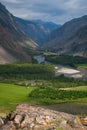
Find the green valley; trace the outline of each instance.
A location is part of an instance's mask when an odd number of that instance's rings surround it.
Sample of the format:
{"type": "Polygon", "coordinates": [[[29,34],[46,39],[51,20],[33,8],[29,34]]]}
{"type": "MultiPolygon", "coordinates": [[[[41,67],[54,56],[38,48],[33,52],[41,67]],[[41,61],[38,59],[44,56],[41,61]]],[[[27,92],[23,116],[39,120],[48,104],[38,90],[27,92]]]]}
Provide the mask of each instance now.
{"type": "Polygon", "coordinates": [[[30,104],[37,105],[46,106],[55,104],[56,105],[66,103],[74,103],[72,102],[79,103],[77,102],[83,103],[83,107],[85,107],[84,104],[87,103],[87,81],[85,81],[81,79],[76,79],[72,78],[64,77],[64,75],[56,76],[55,78],[55,70],[53,65],[46,64],[48,65],[40,64],[33,64],[25,63],[23,64],[10,64],[0,65],[0,107],[0,111],[3,112],[10,110],[9,111],[13,110],[16,106],[17,104],[22,103],[26,103],[26,102],[30,104]]]}

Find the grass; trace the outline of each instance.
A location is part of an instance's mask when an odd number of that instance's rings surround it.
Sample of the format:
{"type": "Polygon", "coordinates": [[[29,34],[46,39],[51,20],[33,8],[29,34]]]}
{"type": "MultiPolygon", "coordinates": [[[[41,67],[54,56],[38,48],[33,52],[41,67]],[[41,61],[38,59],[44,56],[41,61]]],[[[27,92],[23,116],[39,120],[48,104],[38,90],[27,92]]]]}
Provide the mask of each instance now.
{"type": "MultiPolygon", "coordinates": [[[[79,98],[74,100],[70,100],[69,98],[64,100],[62,99],[54,99],[55,95],[56,97],[55,93],[53,93],[55,89],[54,87],[52,90],[52,94],[50,91],[51,88],[46,89],[49,91],[45,92],[44,89],[41,89],[42,87],[39,89],[44,91],[40,91],[40,93],[35,92],[37,88],[38,90],[39,88],[39,86],[38,85],[27,88],[23,86],[11,84],[0,83],[0,112],[3,113],[7,113],[15,109],[16,105],[20,103],[27,103],[41,105],[43,106],[44,105],[46,106],[54,104],[56,109],[56,105],[60,104],[69,103],[81,103],[83,104],[81,107],[82,108],[83,105],[84,108],[84,111],[87,106],[87,97],[83,98],[79,98]],[[36,96],[34,97],[29,97],[29,94],[33,94],[31,93],[34,92],[36,93],[36,96]],[[85,102],[86,106],[84,105],[85,102]],[[51,95],[51,100],[50,98],[51,95]],[[46,94],[47,92],[47,96],[46,94]]],[[[71,88],[70,89],[83,91],[87,91],[87,86],[83,86],[79,87],[71,88]]],[[[63,107],[65,111],[65,104],[63,107]]],[[[79,114],[81,112],[82,114],[81,110],[80,110],[79,114]]],[[[71,111],[73,111],[72,109],[71,111]]],[[[76,112],[78,112],[77,110],[76,112]]],[[[75,113],[74,111],[73,113],[75,113]]],[[[85,112],[86,114],[86,111],[85,112]]]]}
{"type": "Polygon", "coordinates": [[[87,64],[81,64],[77,65],[78,69],[79,68],[87,69],[87,64]]]}
{"type": "Polygon", "coordinates": [[[28,88],[17,85],[10,84],[6,84],[0,83],[0,111],[3,111],[4,109],[4,111],[8,109],[9,110],[14,110],[12,109],[16,107],[15,106],[19,103],[29,102],[30,101],[28,95],[34,88],[31,88],[31,86],[28,90],[28,88]]]}

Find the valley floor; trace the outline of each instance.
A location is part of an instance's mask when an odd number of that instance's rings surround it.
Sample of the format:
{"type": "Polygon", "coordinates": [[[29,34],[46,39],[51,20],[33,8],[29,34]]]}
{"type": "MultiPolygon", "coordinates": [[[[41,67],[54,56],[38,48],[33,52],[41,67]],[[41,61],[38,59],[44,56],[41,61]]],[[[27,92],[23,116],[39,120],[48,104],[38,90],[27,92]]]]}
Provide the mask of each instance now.
{"type": "MultiPolygon", "coordinates": [[[[59,99],[59,102],[58,100],[54,102],[54,105],[50,99],[50,103],[48,100],[48,103],[44,104],[44,102],[40,103],[41,101],[41,98],[37,100],[34,98],[29,98],[31,97],[27,96],[37,88],[33,86],[33,87],[26,88],[25,86],[16,85],[10,84],[6,84],[0,83],[0,93],[1,91],[0,98],[0,113],[3,114],[7,113],[15,108],[17,104],[24,103],[28,103],[30,104],[44,106],[42,107],[48,108],[59,111],[61,111],[65,112],[80,115],[78,114],[82,115],[86,114],[87,116],[87,98],[85,97],[86,98],[81,98],[76,100],[75,99],[73,103],[72,100],[68,100],[68,102],[65,101],[64,103],[64,100],[61,100],[61,104],[59,99]],[[39,101],[40,99],[40,102],[39,101]]],[[[81,88],[81,91],[84,91],[84,89],[82,90],[81,88]]],[[[87,88],[87,86],[84,87],[87,88]]],[[[49,99],[48,97],[47,100],[49,99]]],[[[79,90],[79,87],[78,88],[79,90]]],[[[87,92],[87,89],[86,90],[87,92]]]]}
{"type": "MultiPolygon", "coordinates": [[[[0,113],[7,113],[15,109],[16,105],[22,103],[27,103],[31,105],[37,105],[52,109],[79,115],[83,115],[86,114],[87,116],[87,81],[84,81],[81,79],[84,74],[82,69],[82,71],[73,68],[60,65],[49,65],[46,61],[46,65],[44,64],[32,64],[28,63],[20,64],[11,64],[1,65],[0,68],[0,74],[1,72],[0,79],[0,89],[0,113]],[[55,71],[56,69],[56,73],[55,71]]],[[[39,59],[42,63],[42,60],[46,60],[43,58],[42,59],[39,55],[39,59]]]]}
{"type": "MultiPolygon", "coordinates": [[[[84,79],[87,79],[87,70],[85,69],[86,70],[82,69],[79,69],[81,68],[77,69],[67,66],[59,65],[55,65],[55,71],[56,69],[55,74],[57,76],[58,76],[62,74],[64,74],[64,76],[77,79],[82,79],[80,78],[84,79]]],[[[34,60],[35,58],[40,65],[40,63],[51,64],[51,63],[46,61],[44,56],[42,55],[37,55],[39,56],[34,56],[34,60]]],[[[80,65],[80,67],[83,66],[83,67],[87,65],[80,65]]]]}

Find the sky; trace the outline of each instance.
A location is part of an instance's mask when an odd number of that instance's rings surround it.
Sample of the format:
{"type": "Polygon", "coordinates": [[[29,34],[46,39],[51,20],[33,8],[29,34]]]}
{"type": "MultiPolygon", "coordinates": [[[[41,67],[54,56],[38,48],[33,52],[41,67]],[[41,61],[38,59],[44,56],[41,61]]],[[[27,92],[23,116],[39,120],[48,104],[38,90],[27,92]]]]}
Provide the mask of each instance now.
{"type": "Polygon", "coordinates": [[[87,15],[87,0],[0,0],[1,3],[5,5],[8,10],[14,15],[21,18],[29,20],[34,19],[40,19],[46,21],[50,21],[54,22],[58,24],[63,24],[68,21],[74,18],[80,17],[84,15],[87,15]]]}

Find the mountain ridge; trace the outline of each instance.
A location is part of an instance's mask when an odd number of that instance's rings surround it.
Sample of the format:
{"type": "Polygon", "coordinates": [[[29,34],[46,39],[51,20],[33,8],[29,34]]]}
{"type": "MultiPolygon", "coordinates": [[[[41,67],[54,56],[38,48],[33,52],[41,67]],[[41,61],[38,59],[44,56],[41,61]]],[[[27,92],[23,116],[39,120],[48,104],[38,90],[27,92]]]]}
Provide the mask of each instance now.
{"type": "Polygon", "coordinates": [[[56,29],[57,28],[59,27],[57,26],[61,26],[54,23],[49,22],[45,22],[41,20],[25,20],[21,18],[15,17],[14,18],[16,22],[19,27],[27,37],[31,38],[33,41],[37,43],[38,43],[41,47],[43,43],[46,42],[47,39],[51,32],[52,31],[56,29]]]}
{"type": "MultiPolygon", "coordinates": [[[[72,47],[74,49],[72,45],[71,44],[70,39],[72,39],[72,37],[75,39],[74,36],[75,38],[79,30],[81,31],[81,29],[85,27],[87,24],[87,15],[85,15],[85,16],[71,20],[72,21],[67,22],[62,26],[58,29],[52,32],[49,39],[45,45],[43,46],[46,48],[48,48],[48,50],[54,51],[59,53],[60,54],[62,53],[75,54],[74,51],[72,51],[71,52],[67,49],[68,50],[65,50],[65,46],[68,47],[67,45],[68,43],[71,49],[72,50],[72,47]]],[[[79,37],[78,36],[79,40],[77,41],[76,42],[77,46],[79,49],[79,45],[80,39],[83,43],[83,48],[87,47],[87,45],[85,44],[86,46],[84,46],[84,40],[79,37]]],[[[81,47],[79,51],[78,49],[78,55],[84,56],[85,55],[85,51],[84,53],[83,51],[84,55],[82,54],[80,54],[81,49],[81,47]]],[[[86,34],[83,35],[83,36],[85,40],[85,36],[86,34]]],[[[87,39],[86,42],[87,44],[87,39]]],[[[73,41],[75,42],[75,40],[73,41]]]]}

